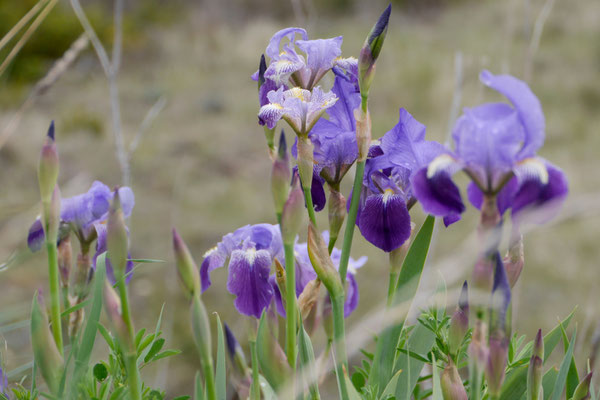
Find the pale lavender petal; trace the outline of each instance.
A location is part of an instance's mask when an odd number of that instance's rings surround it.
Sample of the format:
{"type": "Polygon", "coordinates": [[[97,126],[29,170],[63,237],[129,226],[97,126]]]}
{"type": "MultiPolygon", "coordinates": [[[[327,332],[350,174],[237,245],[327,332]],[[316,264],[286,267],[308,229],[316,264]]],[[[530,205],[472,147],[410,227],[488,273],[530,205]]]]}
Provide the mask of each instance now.
{"type": "Polygon", "coordinates": [[[271,263],[271,257],[268,251],[264,250],[252,250],[236,250],[232,253],[229,265],[229,272],[227,285],[227,289],[236,296],[234,303],[237,310],[242,314],[259,318],[264,310],[268,307],[274,294],[272,285],[269,282],[269,275],[271,263]]]}
{"type": "Polygon", "coordinates": [[[480,80],[487,86],[499,92],[509,99],[514,106],[525,129],[525,135],[522,148],[519,153],[519,159],[534,156],[536,151],[543,145],[545,137],[545,120],[542,108],[538,99],[534,94],[526,83],[510,75],[494,75],[485,69],[480,75],[480,80]]]}
{"type": "Polygon", "coordinates": [[[336,58],[338,58],[341,54],[341,46],[343,39],[341,35],[337,37],[328,39],[304,40],[300,40],[296,41],[296,45],[307,55],[307,66],[316,74],[330,69],[334,66],[336,58]]]}
{"type": "Polygon", "coordinates": [[[28,246],[31,252],[36,252],[40,250],[45,240],[45,236],[43,226],[39,217],[34,222],[29,229],[28,234],[27,240],[28,246]]]}
{"type": "MultiPolygon", "coordinates": [[[[93,225],[96,230],[97,235],[96,248],[95,254],[93,255],[92,262],[92,267],[95,271],[96,267],[96,263],[98,256],[107,251],[107,242],[106,237],[107,233],[107,229],[105,224],[96,223],[93,225]]],[[[107,253],[106,260],[106,271],[107,279],[114,285],[116,281],[113,268],[110,260],[107,253]]],[[[133,262],[131,260],[131,256],[128,252],[128,260],[126,264],[126,275],[125,282],[129,283],[132,277],[131,271],[133,270],[134,266],[133,262]]]]}
{"type": "Polygon", "coordinates": [[[309,39],[305,30],[301,28],[290,27],[281,30],[275,33],[272,37],[266,49],[266,54],[272,59],[277,59],[280,53],[281,43],[286,39],[293,43],[297,34],[299,34],[303,40],[309,39]]]}
{"type": "Polygon", "coordinates": [[[344,307],[344,317],[346,318],[357,308],[359,300],[359,292],[357,280],[355,278],[354,274],[348,273],[347,275],[348,287],[344,307]]]}

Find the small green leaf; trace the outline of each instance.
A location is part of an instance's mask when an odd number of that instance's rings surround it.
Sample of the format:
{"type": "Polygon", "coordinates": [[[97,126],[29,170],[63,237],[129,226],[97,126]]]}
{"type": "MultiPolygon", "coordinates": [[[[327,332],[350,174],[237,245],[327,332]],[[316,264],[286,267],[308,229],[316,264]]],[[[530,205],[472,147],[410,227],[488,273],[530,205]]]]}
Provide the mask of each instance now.
{"type": "Polygon", "coordinates": [[[161,350],[165,342],[165,339],[161,338],[160,338],[153,343],[150,349],[144,358],[144,362],[147,363],[161,350]]]}
{"type": "MultiPolygon", "coordinates": [[[[138,331],[135,337],[135,343],[137,349],[139,346],[140,342],[144,336],[144,335],[147,329],[143,328],[139,331],[138,331]]],[[[138,353],[139,353],[139,349],[138,348],[138,353]]]]}
{"type": "Polygon", "coordinates": [[[68,308],[61,313],[61,318],[65,318],[66,317],[70,314],[78,310],[87,306],[92,301],[89,299],[68,308]]]}
{"type": "Polygon", "coordinates": [[[152,362],[157,361],[161,359],[181,354],[181,350],[170,349],[159,353],[154,356],[150,361],[152,362]]]}
{"type": "Polygon", "coordinates": [[[551,400],[560,400],[561,397],[566,384],[567,377],[571,363],[574,347],[577,329],[576,328],[573,334],[566,353],[560,366],[559,372],[557,376],[551,396],[551,400]]]}
{"type": "MultiPolygon", "coordinates": [[[[567,376],[566,387],[566,398],[569,399],[572,397],[579,383],[579,378],[575,362],[574,356],[572,356],[567,376]]],[[[565,352],[568,351],[568,343],[569,343],[567,334],[561,324],[561,330],[565,352]]]]}
{"type": "Polygon", "coordinates": [[[108,370],[106,366],[102,363],[98,363],[94,366],[93,370],[93,374],[96,379],[100,382],[104,381],[108,376],[108,370]]]}
{"type": "Polygon", "coordinates": [[[433,384],[432,395],[431,400],[443,400],[441,385],[439,373],[438,368],[435,357],[435,356],[432,352],[432,356],[433,384]]]}
{"type": "Polygon", "coordinates": [[[134,263],[162,263],[166,262],[164,260],[154,259],[131,259],[128,261],[132,261],[134,263]]]}
{"type": "Polygon", "coordinates": [[[100,333],[110,348],[114,351],[116,350],[114,341],[109,331],[100,323],[98,323],[97,328],[100,333]]]}
{"type": "Polygon", "coordinates": [[[195,379],[194,396],[194,400],[204,400],[204,391],[201,379],[200,371],[197,371],[196,374],[195,379]]]}
{"type": "Polygon", "coordinates": [[[315,368],[315,359],[314,352],[311,340],[307,332],[306,332],[300,319],[298,338],[300,351],[299,352],[300,364],[302,367],[302,373],[308,381],[311,400],[316,400],[320,399],[320,395],[318,387],[318,380],[315,368]]]}

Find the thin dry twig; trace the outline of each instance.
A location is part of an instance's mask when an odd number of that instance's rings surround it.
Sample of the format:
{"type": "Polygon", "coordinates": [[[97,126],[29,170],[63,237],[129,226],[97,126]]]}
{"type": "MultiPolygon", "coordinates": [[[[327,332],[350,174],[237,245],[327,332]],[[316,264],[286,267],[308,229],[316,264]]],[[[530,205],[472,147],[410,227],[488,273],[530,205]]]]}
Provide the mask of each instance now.
{"type": "Polygon", "coordinates": [[[525,81],[530,81],[533,67],[533,60],[538,49],[540,42],[544,26],[551,12],[555,2],[555,0],[546,0],[546,1],[536,20],[528,50],[526,54],[524,73],[525,81]]]}
{"type": "Polygon", "coordinates": [[[128,154],[129,160],[137,148],[141,139],[143,135],[153,122],[158,115],[166,105],[166,98],[163,96],[161,96],[148,111],[143,120],[134,138],[130,144],[128,154]]]}
{"type": "Polygon", "coordinates": [[[29,22],[48,1],[49,0],[40,0],[22,17],[0,41],[0,51],[8,43],[9,43],[16,34],[29,22]]]}

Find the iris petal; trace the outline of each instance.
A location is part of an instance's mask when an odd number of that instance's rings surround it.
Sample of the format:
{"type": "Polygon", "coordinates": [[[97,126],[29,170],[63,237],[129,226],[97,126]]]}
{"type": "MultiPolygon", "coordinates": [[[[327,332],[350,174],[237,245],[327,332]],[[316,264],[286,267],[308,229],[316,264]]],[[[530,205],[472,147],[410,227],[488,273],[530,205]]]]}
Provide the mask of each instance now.
{"type": "Polygon", "coordinates": [[[268,251],[264,250],[236,250],[232,253],[229,265],[229,273],[227,285],[227,289],[236,296],[234,303],[237,310],[242,314],[255,317],[260,318],[262,311],[268,307],[274,294],[272,285],[269,282],[269,276],[271,261],[271,257],[268,251]]]}
{"type": "Polygon", "coordinates": [[[465,209],[458,187],[453,182],[449,174],[443,170],[428,178],[427,173],[427,167],[420,169],[411,179],[413,191],[416,197],[422,205],[424,211],[433,215],[442,216],[460,215],[465,209]]]}
{"type": "Polygon", "coordinates": [[[396,194],[374,194],[367,197],[364,207],[362,207],[358,226],[362,234],[368,241],[384,251],[389,252],[402,245],[410,236],[411,231],[410,216],[403,196],[396,194]]]}

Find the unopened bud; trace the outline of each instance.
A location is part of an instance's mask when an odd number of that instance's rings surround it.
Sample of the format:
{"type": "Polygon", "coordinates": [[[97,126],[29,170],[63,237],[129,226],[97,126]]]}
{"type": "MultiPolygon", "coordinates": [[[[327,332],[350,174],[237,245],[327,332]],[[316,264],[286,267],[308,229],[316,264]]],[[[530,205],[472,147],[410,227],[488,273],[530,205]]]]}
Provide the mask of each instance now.
{"type": "Polygon", "coordinates": [[[52,121],[48,130],[45,143],[41,151],[38,169],[38,179],[42,203],[49,203],[57,181],[59,169],[59,162],[57,150],[55,142],[54,131],[54,121],[52,121]]]}
{"type": "Polygon", "coordinates": [[[284,267],[276,257],[274,260],[276,281],[280,292],[284,309],[285,309],[285,302],[287,297],[286,284],[286,272],[284,267]]]}
{"type": "Polygon", "coordinates": [[[536,400],[543,399],[543,388],[542,383],[544,352],[544,345],[541,328],[537,333],[534,342],[531,356],[528,368],[527,383],[527,400],[536,400]]]}
{"type": "Polygon", "coordinates": [[[380,53],[386,36],[391,10],[391,3],[381,15],[376,23],[371,30],[360,52],[358,63],[359,75],[359,84],[363,98],[367,96],[374,76],[376,61],[380,53]]]}
{"type": "Polygon", "coordinates": [[[282,240],[284,244],[293,244],[299,231],[303,221],[305,205],[304,196],[297,177],[295,175],[290,192],[282,210],[281,227],[282,240]]]}
{"type": "Polygon", "coordinates": [[[61,281],[62,287],[66,289],[69,285],[70,278],[70,274],[72,269],[72,250],[71,241],[69,235],[61,240],[57,247],[58,253],[58,265],[61,281]]]}
{"type": "Polygon", "coordinates": [[[514,241],[511,245],[509,249],[507,254],[504,259],[504,263],[509,283],[511,288],[513,288],[518,280],[523,269],[524,265],[524,250],[523,239],[522,235],[519,235],[519,238],[514,241]]]}
{"type": "Polygon", "coordinates": [[[354,110],[354,116],[356,120],[356,132],[358,151],[358,157],[356,161],[361,162],[366,160],[368,156],[369,150],[371,143],[372,136],[371,129],[371,123],[370,114],[368,110],[364,111],[361,107],[354,110]]]}
{"type": "Polygon", "coordinates": [[[469,326],[469,316],[468,293],[468,289],[467,282],[465,281],[462,288],[459,300],[459,303],[451,318],[448,335],[450,353],[453,355],[457,355],[469,326]]]}
{"type": "Polygon", "coordinates": [[[587,400],[591,398],[590,389],[591,382],[593,371],[587,374],[579,384],[576,388],[571,400],[587,400]]]}
{"type": "Polygon", "coordinates": [[[290,186],[291,175],[285,135],[282,129],[280,137],[277,157],[273,162],[271,177],[271,189],[276,212],[279,216],[282,213],[284,205],[288,197],[290,186]]]}
{"type": "Polygon", "coordinates": [[[303,320],[306,319],[317,302],[321,286],[321,281],[318,279],[314,279],[309,282],[304,288],[302,292],[298,298],[298,307],[303,320]]]}
{"type": "Polygon", "coordinates": [[[483,371],[484,368],[488,359],[489,350],[487,346],[487,326],[482,320],[477,320],[474,327],[471,342],[468,349],[469,361],[475,365],[478,371],[483,371]]]}
{"type": "Polygon", "coordinates": [[[124,220],[124,216],[119,195],[118,187],[114,192],[113,201],[109,210],[107,226],[107,245],[108,255],[117,281],[121,279],[125,274],[128,255],[128,238],[126,225],[124,220]]]}
{"type": "MultiPolygon", "coordinates": [[[[198,295],[193,296],[191,307],[191,326],[195,342],[202,359],[212,359],[211,352],[211,336],[209,320],[205,307],[198,295]]],[[[211,360],[210,364],[212,364],[211,360]]]]}
{"type": "Polygon", "coordinates": [[[492,395],[499,395],[505,376],[505,371],[507,363],[508,349],[508,340],[501,331],[496,334],[491,334],[489,341],[489,354],[485,372],[485,374],[488,386],[488,392],[492,395]]]}
{"type": "Polygon", "coordinates": [[[313,156],[314,146],[308,136],[298,136],[297,144],[298,160],[298,170],[302,186],[305,190],[310,190],[312,186],[313,172],[314,167],[313,156]]]}
{"type": "Polygon", "coordinates": [[[49,388],[51,393],[55,394],[59,391],[60,382],[63,370],[63,359],[57,347],[49,328],[49,324],[48,317],[43,304],[43,300],[40,293],[36,293],[33,300],[31,315],[31,338],[35,362],[49,388]]]}
{"type": "Polygon", "coordinates": [[[511,299],[511,292],[505,269],[498,251],[494,255],[495,266],[494,279],[492,294],[490,320],[490,329],[492,334],[496,334],[500,330],[503,334],[503,336],[509,337],[510,323],[507,319],[509,316],[507,312],[511,299]]]}
{"type": "Polygon", "coordinates": [[[323,283],[332,297],[340,296],[344,290],[339,274],[335,268],[329,255],[327,247],[321,235],[317,230],[312,221],[309,225],[307,247],[310,260],[318,277],[323,283]]]}
{"type": "Polygon", "coordinates": [[[466,391],[461,378],[459,374],[456,366],[450,358],[448,364],[445,368],[440,378],[442,393],[444,400],[466,400],[468,399],[466,391]]]}
{"type": "Polygon", "coordinates": [[[175,229],[174,227],[172,231],[173,239],[173,245],[178,273],[179,273],[180,281],[185,291],[186,295],[190,298],[196,294],[200,294],[200,280],[198,268],[187,246],[175,229]]]}
{"type": "Polygon", "coordinates": [[[493,287],[494,275],[494,265],[493,261],[489,256],[485,255],[480,257],[476,262],[474,267],[472,279],[473,286],[475,290],[480,292],[484,294],[490,293],[493,287]]]}
{"type": "Polygon", "coordinates": [[[90,289],[90,283],[93,277],[93,270],[90,258],[88,253],[80,253],[77,257],[76,267],[73,280],[73,293],[80,301],[84,299],[88,296],[90,289]]]}
{"type": "Polygon", "coordinates": [[[121,299],[107,279],[104,285],[103,298],[105,311],[109,318],[119,343],[122,347],[122,350],[130,352],[135,350],[135,346],[132,342],[125,322],[122,314],[121,299]]]}
{"type": "Polygon", "coordinates": [[[44,223],[45,235],[47,242],[51,242],[56,243],[58,239],[59,228],[60,224],[61,197],[59,188],[56,185],[54,189],[49,203],[43,203],[43,217],[44,223]]]}
{"type": "Polygon", "coordinates": [[[347,213],[346,208],[346,200],[339,190],[336,190],[330,186],[330,190],[328,212],[330,242],[329,249],[332,249],[339,234],[347,213]]]}

